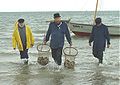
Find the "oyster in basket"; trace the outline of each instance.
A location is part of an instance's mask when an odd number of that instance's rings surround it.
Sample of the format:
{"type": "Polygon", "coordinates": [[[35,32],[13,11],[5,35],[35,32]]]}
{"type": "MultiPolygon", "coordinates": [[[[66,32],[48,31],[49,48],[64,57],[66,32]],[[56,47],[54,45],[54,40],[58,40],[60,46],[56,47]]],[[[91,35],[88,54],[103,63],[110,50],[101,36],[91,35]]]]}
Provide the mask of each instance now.
{"type": "Polygon", "coordinates": [[[49,63],[49,59],[46,57],[38,57],[38,58],[37,62],[42,65],[47,65],[49,63]]]}

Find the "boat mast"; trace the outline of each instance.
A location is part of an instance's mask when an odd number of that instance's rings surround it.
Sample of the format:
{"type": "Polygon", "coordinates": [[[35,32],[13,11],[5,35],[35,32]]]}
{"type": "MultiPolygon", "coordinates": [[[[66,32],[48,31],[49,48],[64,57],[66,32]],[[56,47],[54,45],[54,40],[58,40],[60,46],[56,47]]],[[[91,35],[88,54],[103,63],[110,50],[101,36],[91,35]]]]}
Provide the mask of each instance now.
{"type": "Polygon", "coordinates": [[[97,15],[98,5],[99,0],[97,0],[96,5],[95,11],[94,14],[93,25],[95,23],[96,15],[97,15]]]}

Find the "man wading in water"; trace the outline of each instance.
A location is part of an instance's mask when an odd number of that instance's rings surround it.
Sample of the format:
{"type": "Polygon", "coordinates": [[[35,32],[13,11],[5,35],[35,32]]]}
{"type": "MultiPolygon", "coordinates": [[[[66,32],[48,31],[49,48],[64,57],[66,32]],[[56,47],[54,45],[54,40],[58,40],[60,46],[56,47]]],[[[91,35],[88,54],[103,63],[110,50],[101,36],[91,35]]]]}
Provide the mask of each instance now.
{"type": "Polygon", "coordinates": [[[61,21],[61,17],[59,13],[55,13],[54,16],[54,22],[51,22],[49,25],[49,26],[46,36],[44,43],[45,45],[48,40],[49,42],[49,38],[51,35],[50,45],[52,53],[52,56],[55,62],[58,66],[58,70],[62,69],[61,68],[62,58],[62,51],[64,44],[64,34],[66,36],[67,40],[71,47],[72,44],[69,29],[68,31],[68,27],[66,23],[61,21]]]}
{"type": "Polygon", "coordinates": [[[19,19],[17,23],[15,25],[13,34],[12,39],[12,43],[14,50],[16,49],[16,45],[17,45],[20,53],[20,57],[24,62],[26,65],[28,62],[28,57],[29,59],[28,54],[28,49],[32,47],[33,47],[34,43],[34,38],[32,34],[31,28],[27,25],[25,25],[24,20],[25,19],[19,19]]]}
{"type": "Polygon", "coordinates": [[[102,64],[103,62],[103,51],[105,51],[106,43],[106,39],[107,41],[107,48],[111,47],[110,46],[110,39],[109,32],[107,26],[106,27],[103,23],[102,25],[101,18],[96,18],[95,22],[96,24],[95,26],[94,24],[92,31],[89,41],[89,45],[91,46],[91,42],[93,42],[93,53],[94,57],[98,58],[99,60],[99,64],[102,64]]]}

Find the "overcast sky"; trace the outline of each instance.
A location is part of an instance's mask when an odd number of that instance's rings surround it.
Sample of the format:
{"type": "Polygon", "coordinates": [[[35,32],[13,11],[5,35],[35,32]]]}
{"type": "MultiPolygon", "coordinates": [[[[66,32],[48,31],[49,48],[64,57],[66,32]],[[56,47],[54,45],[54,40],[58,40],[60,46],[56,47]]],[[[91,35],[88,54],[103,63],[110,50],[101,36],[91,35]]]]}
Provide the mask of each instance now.
{"type": "MultiPolygon", "coordinates": [[[[1,0],[0,3],[0,12],[20,12],[35,11],[94,11],[95,9],[96,0],[1,0]]],[[[104,11],[105,9],[105,11],[109,10],[113,10],[117,11],[116,10],[118,11],[120,8],[120,0],[99,0],[99,6],[98,10],[104,11]]]]}

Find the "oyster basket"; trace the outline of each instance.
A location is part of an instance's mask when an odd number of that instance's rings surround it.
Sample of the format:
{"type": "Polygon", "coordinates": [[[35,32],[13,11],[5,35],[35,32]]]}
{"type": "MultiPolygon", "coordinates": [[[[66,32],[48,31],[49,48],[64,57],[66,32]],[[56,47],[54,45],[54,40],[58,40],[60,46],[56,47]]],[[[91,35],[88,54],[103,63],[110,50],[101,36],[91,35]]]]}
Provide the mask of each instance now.
{"type": "Polygon", "coordinates": [[[78,50],[74,47],[67,47],[63,49],[63,52],[65,57],[64,66],[70,69],[74,69],[75,63],[75,58],[78,54],[78,50]]]}
{"type": "Polygon", "coordinates": [[[47,65],[49,62],[50,50],[50,46],[48,45],[39,44],[37,45],[38,57],[37,62],[42,65],[47,65]]]}

